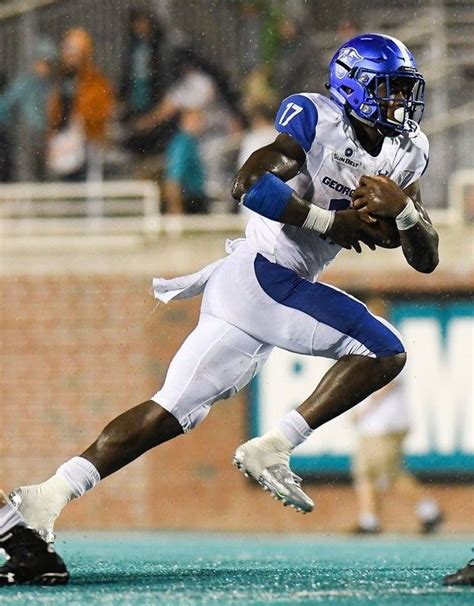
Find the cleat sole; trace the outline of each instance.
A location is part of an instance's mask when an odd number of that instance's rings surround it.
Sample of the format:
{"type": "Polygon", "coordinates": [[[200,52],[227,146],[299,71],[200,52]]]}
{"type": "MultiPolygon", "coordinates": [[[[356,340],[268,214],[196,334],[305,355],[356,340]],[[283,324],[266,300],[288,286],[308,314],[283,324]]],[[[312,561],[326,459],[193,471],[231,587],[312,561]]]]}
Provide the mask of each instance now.
{"type": "Polygon", "coordinates": [[[52,586],[55,585],[64,585],[68,583],[69,579],[69,573],[46,573],[41,575],[25,584],[32,585],[52,586]]]}
{"type": "Polygon", "coordinates": [[[287,500],[286,496],[281,495],[275,491],[270,487],[261,479],[257,479],[251,474],[245,470],[243,463],[240,458],[234,455],[233,462],[233,466],[239,470],[245,477],[255,482],[260,485],[265,492],[269,492],[272,498],[277,501],[281,502],[285,507],[289,506],[299,513],[306,514],[313,510],[306,510],[291,502],[287,500]]]}

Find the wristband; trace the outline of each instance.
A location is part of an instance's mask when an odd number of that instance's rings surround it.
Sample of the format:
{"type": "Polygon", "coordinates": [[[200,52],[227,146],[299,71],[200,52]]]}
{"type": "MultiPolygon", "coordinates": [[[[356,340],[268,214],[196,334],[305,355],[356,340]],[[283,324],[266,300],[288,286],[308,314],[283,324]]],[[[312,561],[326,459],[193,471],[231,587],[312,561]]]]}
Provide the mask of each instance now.
{"type": "Polygon", "coordinates": [[[327,232],[333,224],[334,220],[335,211],[331,211],[324,209],[312,204],[305,220],[302,226],[304,228],[320,232],[322,234],[327,232]]]}
{"type": "Polygon", "coordinates": [[[395,217],[396,224],[399,231],[404,231],[409,229],[416,225],[420,219],[420,215],[415,206],[413,201],[409,197],[405,208],[395,217]]]}
{"type": "Polygon", "coordinates": [[[257,180],[250,188],[247,193],[242,196],[241,203],[246,207],[269,219],[279,221],[290,200],[294,190],[271,172],[268,172],[257,180]]]}

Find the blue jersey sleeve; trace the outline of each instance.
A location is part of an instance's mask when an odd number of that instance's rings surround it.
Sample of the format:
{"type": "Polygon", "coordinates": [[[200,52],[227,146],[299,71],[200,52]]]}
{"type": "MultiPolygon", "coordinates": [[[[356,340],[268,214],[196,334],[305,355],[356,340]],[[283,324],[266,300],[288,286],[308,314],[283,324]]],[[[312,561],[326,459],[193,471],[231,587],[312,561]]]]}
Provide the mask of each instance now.
{"type": "Polygon", "coordinates": [[[287,133],[293,137],[303,148],[308,153],[314,141],[318,119],[318,114],[317,109],[313,101],[304,95],[296,94],[285,99],[282,103],[276,115],[275,124],[276,130],[282,133],[287,133]]]}

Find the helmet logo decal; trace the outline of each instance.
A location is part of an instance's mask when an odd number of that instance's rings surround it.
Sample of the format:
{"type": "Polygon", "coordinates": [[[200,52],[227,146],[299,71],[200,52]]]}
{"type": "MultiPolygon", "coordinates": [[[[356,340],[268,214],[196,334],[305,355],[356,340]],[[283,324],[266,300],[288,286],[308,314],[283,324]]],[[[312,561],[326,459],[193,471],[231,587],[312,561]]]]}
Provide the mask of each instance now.
{"type": "Polygon", "coordinates": [[[357,63],[363,60],[363,58],[356,49],[349,47],[341,49],[337,58],[335,66],[335,71],[336,77],[341,78],[345,76],[347,72],[347,68],[342,65],[338,62],[344,63],[347,67],[352,68],[357,63]]]}

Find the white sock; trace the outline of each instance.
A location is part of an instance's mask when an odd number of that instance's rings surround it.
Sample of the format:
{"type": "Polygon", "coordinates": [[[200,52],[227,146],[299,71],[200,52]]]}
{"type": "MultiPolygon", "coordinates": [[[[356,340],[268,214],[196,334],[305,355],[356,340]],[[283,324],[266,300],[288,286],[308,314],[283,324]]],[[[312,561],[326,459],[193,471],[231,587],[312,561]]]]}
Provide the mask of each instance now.
{"type": "Polygon", "coordinates": [[[16,508],[9,503],[4,503],[0,508],[0,535],[2,535],[9,531],[12,527],[19,525],[26,525],[25,521],[22,515],[18,512],[16,508]]]}
{"type": "Polygon", "coordinates": [[[100,480],[100,474],[94,465],[83,457],[74,457],[59,467],[56,474],[66,481],[70,488],[69,500],[73,498],[78,498],[85,494],[88,490],[92,489],[100,480]]]}
{"type": "Polygon", "coordinates": [[[293,410],[284,417],[279,423],[278,428],[281,432],[291,444],[293,449],[294,448],[304,442],[310,436],[313,431],[301,414],[297,411],[293,410]]]}
{"type": "Polygon", "coordinates": [[[359,515],[359,521],[358,519],[359,526],[365,530],[375,530],[379,528],[379,520],[377,515],[373,513],[368,512],[364,512],[359,515]]]}
{"type": "Polygon", "coordinates": [[[431,499],[426,498],[419,501],[416,507],[416,511],[417,515],[421,520],[425,522],[429,522],[437,518],[440,514],[440,509],[438,505],[435,501],[431,499]]]}
{"type": "Polygon", "coordinates": [[[18,508],[29,526],[39,529],[52,530],[55,521],[66,504],[73,499],[81,496],[96,485],[100,480],[100,476],[93,464],[81,457],[74,457],[59,467],[55,474],[47,480],[39,484],[21,487],[22,502],[18,508]]]}
{"type": "Polygon", "coordinates": [[[267,432],[261,437],[254,438],[243,444],[241,448],[245,451],[250,449],[252,456],[245,459],[246,469],[253,477],[258,478],[264,469],[273,465],[280,464],[288,466],[292,447],[292,445],[279,429],[276,428],[267,432]]]}

